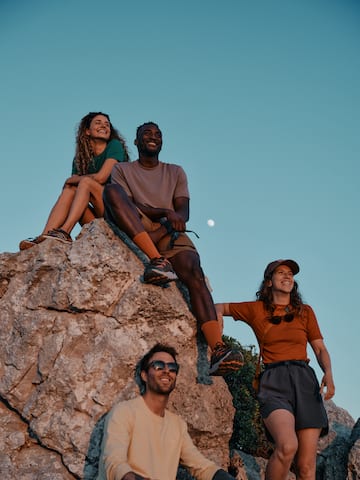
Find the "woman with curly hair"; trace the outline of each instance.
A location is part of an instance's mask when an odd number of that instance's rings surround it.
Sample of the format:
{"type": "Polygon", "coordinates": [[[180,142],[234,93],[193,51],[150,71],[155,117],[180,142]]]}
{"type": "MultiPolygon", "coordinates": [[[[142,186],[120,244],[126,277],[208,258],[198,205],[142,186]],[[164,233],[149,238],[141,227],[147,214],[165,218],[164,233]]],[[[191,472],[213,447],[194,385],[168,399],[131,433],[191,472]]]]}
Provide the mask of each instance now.
{"type": "Polygon", "coordinates": [[[77,222],[83,225],[104,215],[104,207],[102,196],[104,185],[109,182],[112,168],[118,162],[125,162],[129,160],[128,151],[124,140],[118,131],[113,126],[108,115],[101,112],[91,112],[83,117],[79,125],[76,137],[76,148],[71,177],[66,180],[62,191],[57,201],[51,211],[49,217],[41,235],[21,241],[19,246],[20,250],[28,249],[48,238],[54,238],[63,242],[71,242],[71,232],[77,222]]]}
{"type": "Polygon", "coordinates": [[[252,302],[230,303],[215,304],[219,322],[223,323],[223,316],[231,316],[236,320],[244,320],[253,330],[259,343],[263,370],[260,376],[258,395],[260,410],[269,439],[276,445],[266,467],[266,480],[286,480],[295,457],[298,480],[315,480],[316,470],[316,455],[318,438],[328,432],[328,422],[322,396],[327,400],[331,399],[335,392],[330,357],[325,345],[316,317],[311,307],[303,303],[294,277],[300,270],[299,265],[293,260],[275,260],[266,267],[262,283],[256,295],[257,300],[252,302]],[[308,341],[324,374],[320,386],[307,356],[307,345],[308,341]]]}

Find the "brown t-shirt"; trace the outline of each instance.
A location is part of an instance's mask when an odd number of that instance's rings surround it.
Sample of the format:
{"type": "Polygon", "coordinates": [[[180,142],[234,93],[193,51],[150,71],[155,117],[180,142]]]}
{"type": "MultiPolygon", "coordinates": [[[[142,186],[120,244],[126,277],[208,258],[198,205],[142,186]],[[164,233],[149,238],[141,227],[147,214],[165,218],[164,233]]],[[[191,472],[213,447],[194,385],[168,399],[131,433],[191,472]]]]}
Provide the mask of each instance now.
{"type": "MultiPolygon", "coordinates": [[[[309,305],[303,305],[301,313],[295,316],[292,322],[286,322],[282,320],[280,324],[271,326],[265,334],[265,339],[263,339],[264,331],[266,326],[269,322],[270,314],[266,311],[262,301],[254,301],[252,302],[229,303],[229,308],[231,316],[236,320],[241,320],[247,323],[253,330],[259,343],[264,340],[263,353],[263,363],[269,363],[287,360],[308,360],[307,353],[307,343],[317,339],[323,339],[315,314],[309,305]]],[[[273,316],[281,316],[285,314],[284,306],[276,306],[273,316]]]]}
{"type": "Polygon", "coordinates": [[[152,168],[143,167],[137,159],[136,161],[116,164],[112,170],[111,179],[111,183],[119,184],[134,201],[153,208],[164,208],[174,210],[174,206],[173,202],[175,198],[182,197],[190,198],[186,175],[183,169],[178,165],[159,162],[157,166],[152,168]]]}

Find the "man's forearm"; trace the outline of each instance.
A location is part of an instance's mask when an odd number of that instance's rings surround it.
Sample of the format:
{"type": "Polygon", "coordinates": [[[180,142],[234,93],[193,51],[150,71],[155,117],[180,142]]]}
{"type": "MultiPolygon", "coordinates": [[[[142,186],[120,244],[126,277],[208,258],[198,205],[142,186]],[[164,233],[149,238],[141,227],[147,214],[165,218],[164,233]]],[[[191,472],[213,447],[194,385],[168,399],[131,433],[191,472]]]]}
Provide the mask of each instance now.
{"type": "Polygon", "coordinates": [[[163,217],[167,217],[169,210],[164,208],[156,208],[152,207],[142,204],[135,202],[136,206],[148,217],[152,220],[156,221],[163,217]]]}

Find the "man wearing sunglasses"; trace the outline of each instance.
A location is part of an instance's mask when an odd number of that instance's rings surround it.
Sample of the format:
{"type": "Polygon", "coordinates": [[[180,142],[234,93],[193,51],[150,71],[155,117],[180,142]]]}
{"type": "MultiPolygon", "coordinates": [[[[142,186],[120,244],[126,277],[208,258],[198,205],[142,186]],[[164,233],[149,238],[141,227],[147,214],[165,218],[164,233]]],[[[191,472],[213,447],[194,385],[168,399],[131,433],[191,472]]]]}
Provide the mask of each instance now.
{"type": "Polygon", "coordinates": [[[218,322],[212,297],[206,283],[203,271],[200,264],[200,257],[192,241],[186,233],[186,223],[189,219],[189,208],[190,198],[186,174],[181,166],[162,162],[158,159],[162,146],[162,132],[154,122],[148,122],[138,127],[135,142],[139,155],[138,161],[128,162],[125,168],[113,168],[111,176],[111,185],[107,185],[104,190],[105,218],[126,233],[139,248],[149,257],[150,261],[145,268],[143,278],[145,283],[163,285],[171,281],[178,279],[185,284],[189,292],[192,311],[211,350],[210,375],[223,376],[238,370],[243,364],[242,353],[224,344],[218,322]]]}
{"type": "Polygon", "coordinates": [[[168,345],[156,344],[138,363],[135,370],[135,378],[139,386],[141,395],[134,399],[122,402],[114,406],[108,415],[105,424],[101,458],[97,480],[175,480],[179,463],[188,468],[192,476],[200,480],[234,480],[234,478],[214,463],[203,456],[194,445],[188,433],[185,421],[179,416],[166,409],[170,393],[174,390],[178,373],[180,367],[176,360],[176,350],[168,345]]]}
{"type": "Polygon", "coordinates": [[[310,306],[303,303],[294,277],[300,270],[299,265],[292,259],[279,259],[268,264],[264,272],[264,277],[259,290],[256,294],[258,301],[216,304],[220,324],[223,316],[231,316],[236,320],[243,320],[253,329],[260,346],[260,357],[263,362],[263,372],[260,377],[258,396],[261,414],[270,440],[274,441],[275,447],[267,465],[265,478],[275,480],[287,478],[294,458],[296,463],[297,479],[302,480],[315,480],[316,472],[316,455],[318,438],[328,432],[328,422],[322,396],[327,400],[331,399],[335,392],[330,357],[326,347],[314,312],[310,306]],[[309,365],[307,349],[309,343],[324,374],[320,387],[314,371],[309,365]]]}

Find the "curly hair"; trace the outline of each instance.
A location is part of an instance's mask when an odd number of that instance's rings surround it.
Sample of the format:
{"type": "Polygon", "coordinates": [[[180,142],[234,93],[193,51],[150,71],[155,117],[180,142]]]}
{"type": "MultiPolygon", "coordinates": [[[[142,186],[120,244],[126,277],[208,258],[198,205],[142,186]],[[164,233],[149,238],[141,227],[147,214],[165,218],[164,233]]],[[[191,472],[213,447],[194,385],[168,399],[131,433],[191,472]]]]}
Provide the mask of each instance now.
{"type": "Polygon", "coordinates": [[[146,371],[148,367],[150,360],[154,354],[159,352],[163,352],[167,353],[172,356],[176,363],[176,359],[177,353],[175,348],[165,344],[157,343],[142,357],[136,365],[134,373],[134,377],[136,382],[139,387],[141,396],[145,393],[146,389],[146,383],[142,379],[140,375],[142,371],[146,371]]]}
{"type": "MultiPolygon", "coordinates": [[[[275,311],[275,306],[273,302],[273,298],[272,287],[268,285],[270,278],[265,278],[262,282],[259,289],[256,294],[257,301],[262,301],[264,304],[266,310],[271,314],[275,311]]],[[[301,295],[298,289],[298,285],[296,281],[294,281],[294,286],[290,294],[290,304],[294,313],[300,314],[302,307],[303,303],[301,295]]]]}
{"type": "Polygon", "coordinates": [[[90,127],[91,122],[93,118],[99,115],[105,116],[108,120],[110,124],[110,134],[109,141],[113,139],[119,140],[123,147],[125,156],[124,161],[129,161],[129,153],[124,139],[118,131],[112,125],[109,115],[101,112],[90,112],[82,118],[79,124],[76,136],[75,164],[80,176],[87,173],[90,164],[94,155],[89,138],[86,134],[86,130],[90,127]]]}

